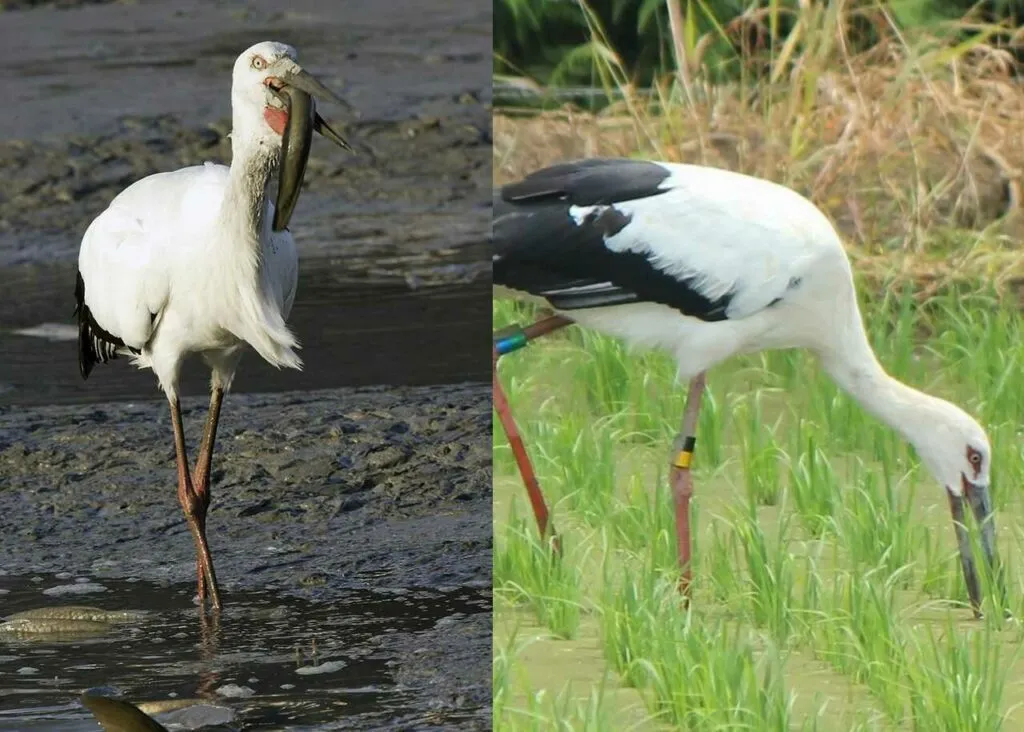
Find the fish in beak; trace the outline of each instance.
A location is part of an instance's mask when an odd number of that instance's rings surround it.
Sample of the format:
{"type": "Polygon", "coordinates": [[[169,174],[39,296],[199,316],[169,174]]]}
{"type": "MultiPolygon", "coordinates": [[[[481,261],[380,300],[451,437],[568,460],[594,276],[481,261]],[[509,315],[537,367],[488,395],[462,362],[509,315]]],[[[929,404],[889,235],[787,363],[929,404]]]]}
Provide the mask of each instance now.
{"type": "Polygon", "coordinates": [[[81,701],[90,711],[106,732],[168,732],[167,728],[157,722],[131,703],[105,696],[86,693],[81,696],[81,701]]]}
{"type": "Polygon", "coordinates": [[[346,107],[348,105],[291,59],[283,58],[274,63],[270,68],[271,74],[267,80],[270,88],[286,105],[289,111],[283,136],[278,190],[272,227],[274,231],[281,231],[287,227],[298,199],[311,146],[312,132],[317,132],[345,150],[353,151],[348,142],[329,125],[316,111],[314,97],[332,100],[346,107]]]}
{"type": "Polygon", "coordinates": [[[976,618],[983,618],[982,605],[981,587],[968,532],[966,528],[963,505],[965,500],[969,504],[981,533],[981,546],[992,580],[996,583],[1004,610],[1007,606],[1005,582],[996,556],[994,515],[988,485],[970,482],[966,477],[962,477],[962,492],[960,496],[948,490],[952,517],[956,533],[962,568],[973,612],[976,618]]]}

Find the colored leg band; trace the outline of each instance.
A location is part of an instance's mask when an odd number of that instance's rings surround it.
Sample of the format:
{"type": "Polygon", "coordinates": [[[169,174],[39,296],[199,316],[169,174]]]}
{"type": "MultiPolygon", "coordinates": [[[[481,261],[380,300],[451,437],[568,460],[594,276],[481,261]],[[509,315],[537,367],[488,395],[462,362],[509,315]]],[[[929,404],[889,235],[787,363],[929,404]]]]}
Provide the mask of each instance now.
{"type": "Polygon", "coordinates": [[[508,354],[527,345],[528,341],[526,333],[521,330],[509,334],[500,338],[495,342],[494,347],[499,356],[508,354]]]}
{"type": "Polygon", "coordinates": [[[685,440],[682,448],[673,461],[674,466],[681,469],[688,469],[691,465],[696,440],[695,436],[688,436],[685,440]]]}

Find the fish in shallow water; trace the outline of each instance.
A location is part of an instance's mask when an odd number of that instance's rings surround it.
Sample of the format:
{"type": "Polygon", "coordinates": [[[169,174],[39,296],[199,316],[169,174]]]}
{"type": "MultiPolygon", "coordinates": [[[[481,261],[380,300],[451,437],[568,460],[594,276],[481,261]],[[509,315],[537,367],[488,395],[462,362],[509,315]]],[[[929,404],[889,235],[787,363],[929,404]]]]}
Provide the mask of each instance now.
{"type": "Polygon", "coordinates": [[[108,610],[91,606],[69,605],[65,606],[53,606],[43,607],[11,614],[7,617],[7,621],[24,619],[37,620],[62,620],[85,621],[108,623],[130,622],[142,619],[145,615],[143,611],[120,610],[108,610]]]}
{"type": "Polygon", "coordinates": [[[106,732],[168,732],[167,728],[157,722],[131,703],[109,697],[89,694],[83,694],[80,698],[82,703],[90,711],[106,732]]]}
{"type": "Polygon", "coordinates": [[[49,606],[20,612],[9,615],[0,625],[0,637],[14,638],[22,640],[42,640],[46,641],[75,640],[85,637],[102,635],[111,630],[114,625],[138,621],[145,617],[145,613],[139,611],[121,610],[106,610],[94,606],[49,606]]]}

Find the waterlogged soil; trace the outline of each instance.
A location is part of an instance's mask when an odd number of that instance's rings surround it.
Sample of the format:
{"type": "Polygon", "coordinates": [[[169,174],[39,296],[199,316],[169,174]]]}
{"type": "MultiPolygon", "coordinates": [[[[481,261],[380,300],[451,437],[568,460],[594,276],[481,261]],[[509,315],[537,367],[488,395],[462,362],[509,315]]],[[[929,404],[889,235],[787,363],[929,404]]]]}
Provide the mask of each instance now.
{"type": "Polygon", "coordinates": [[[347,589],[327,600],[314,602],[286,593],[265,590],[232,592],[230,609],[218,619],[199,617],[189,593],[179,586],[137,580],[113,580],[103,568],[92,574],[0,575],[4,612],[14,613],[58,606],[68,597],[59,593],[75,587],[91,590],[73,597],[104,610],[133,611],[112,613],[117,622],[92,622],[90,631],[60,632],[36,623],[43,632],[15,634],[0,626],[0,728],[60,732],[97,730],[96,722],[77,699],[82,689],[127,700],[145,708],[155,702],[178,701],[182,708],[147,711],[166,726],[183,725],[185,729],[303,729],[458,728],[481,723],[466,698],[424,685],[421,672],[395,651],[404,645],[414,649],[420,663],[437,665],[436,648],[457,656],[466,646],[467,629],[489,623],[490,595],[485,589],[461,588],[445,589],[387,586],[372,590],[347,589]]]}
{"type": "MultiPolygon", "coordinates": [[[[420,590],[440,596],[490,596],[490,405],[485,384],[438,387],[391,387],[259,395],[230,395],[224,405],[215,461],[208,531],[229,622],[240,622],[255,595],[270,604],[299,602],[318,618],[349,597],[420,590]]],[[[16,576],[66,572],[106,587],[98,596],[111,608],[136,609],[136,592],[109,580],[131,579],[167,586],[184,608],[194,593],[195,570],[194,547],[177,502],[173,450],[167,406],[159,402],[0,409],[0,570],[16,576]]],[[[408,687],[402,713],[386,724],[378,708],[363,719],[351,709],[354,729],[410,728],[408,719],[435,715],[445,729],[488,728],[490,614],[465,613],[439,625],[373,638],[374,651],[385,655],[393,683],[408,687]]],[[[205,413],[205,399],[191,398],[184,402],[184,416],[193,454],[205,413]]],[[[108,656],[108,664],[146,665],[145,657],[128,648],[108,656]]],[[[199,631],[192,616],[177,627],[193,645],[199,631]]],[[[338,649],[354,642],[345,628],[334,625],[338,649]]],[[[0,594],[4,614],[27,608],[0,594]]],[[[89,595],[71,594],[75,604],[96,604],[89,595]]],[[[0,695],[0,710],[22,701],[0,695]]]]}

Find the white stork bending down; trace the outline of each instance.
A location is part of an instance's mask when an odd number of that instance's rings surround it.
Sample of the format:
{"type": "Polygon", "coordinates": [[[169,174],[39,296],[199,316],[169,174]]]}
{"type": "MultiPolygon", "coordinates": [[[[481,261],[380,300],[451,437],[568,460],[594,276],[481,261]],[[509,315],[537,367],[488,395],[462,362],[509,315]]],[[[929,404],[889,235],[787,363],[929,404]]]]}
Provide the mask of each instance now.
{"type": "MultiPolygon", "coordinates": [[[[693,490],[690,469],[700,402],[708,369],[735,354],[798,347],[812,350],[833,379],[867,410],[893,427],[914,446],[921,460],[949,494],[963,570],[974,612],[980,615],[981,593],[964,521],[965,496],[982,530],[982,545],[989,564],[995,569],[995,531],[989,494],[990,446],[984,429],[956,405],[913,389],[888,375],[876,359],[865,334],[847,257],[840,239],[825,215],[800,194],[775,183],[715,168],[623,159],[592,159],[544,168],[496,193],[493,217],[493,279],[496,286],[543,299],[559,314],[528,327],[495,334],[495,360],[538,336],[573,322],[639,345],[666,349],[677,361],[679,378],[691,381],[686,410],[670,469],[677,514],[677,529],[684,593],[690,581],[689,500],[693,490]]],[[[518,458],[543,534],[548,516],[495,373],[495,402],[518,458]]]]}
{"type": "Polygon", "coordinates": [[[299,189],[312,128],[345,148],[347,144],[315,113],[309,95],[337,98],[297,64],[295,49],[282,43],[262,42],[246,50],[234,63],[232,87],[232,166],[211,163],[148,176],[125,189],[88,227],[81,245],[76,289],[80,372],[86,379],[96,363],[104,363],[120,354],[130,355],[139,368],[152,368],[169,402],[177,457],[178,495],[196,545],[199,601],[204,607],[208,592],[214,610],[222,604],[204,529],[210,498],[210,467],[223,393],[229,390],[245,343],[275,367],[301,368],[297,340],[285,323],[297,290],[297,253],[286,221],[273,221],[275,208],[266,195],[271,176],[282,169],[277,208],[290,212],[299,189]],[[194,472],[190,472],[185,448],[178,392],[179,373],[185,357],[199,353],[212,371],[210,409],[194,472]]]}

